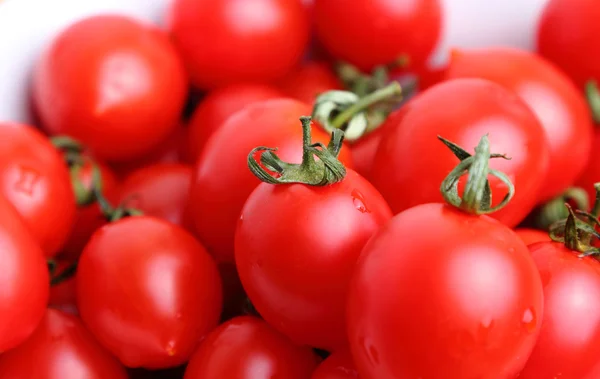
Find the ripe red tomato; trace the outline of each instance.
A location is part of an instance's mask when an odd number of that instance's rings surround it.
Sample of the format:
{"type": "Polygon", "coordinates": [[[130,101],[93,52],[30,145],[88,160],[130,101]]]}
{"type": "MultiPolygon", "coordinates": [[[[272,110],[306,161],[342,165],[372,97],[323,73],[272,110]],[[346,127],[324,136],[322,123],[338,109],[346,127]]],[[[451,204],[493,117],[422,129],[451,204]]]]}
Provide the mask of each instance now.
{"type": "Polygon", "coordinates": [[[544,315],[539,340],[531,356],[519,378],[529,379],[546,378],[596,378],[600,370],[600,364],[596,353],[600,348],[600,263],[593,257],[579,258],[578,253],[567,249],[563,244],[554,242],[539,242],[528,247],[540,273],[544,290],[544,315]]]}
{"type": "MultiPolygon", "coordinates": [[[[0,352],[4,352],[20,344],[31,335],[43,316],[49,296],[49,278],[43,252],[33,238],[20,216],[9,202],[0,195],[0,261],[2,265],[0,272],[0,281],[2,288],[0,295],[0,352]]],[[[6,141],[0,137],[0,143],[6,141]]],[[[0,126],[0,131],[5,130],[0,126]]]]}
{"type": "Polygon", "coordinates": [[[279,88],[286,94],[292,97],[305,102],[308,104],[313,104],[317,96],[324,92],[332,90],[339,90],[343,89],[343,85],[327,63],[323,62],[312,61],[305,64],[290,74],[279,82],[279,88]]]}
{"type": "Polygon", "coordinates": [[[248,198],[239,217],[235,238],[235,260],[242,283],[252,303],[261,316],[274,327],[298,344],[312,346],[332,351],[347,345],[345,322],[347,290],[354,267],[362,249],[370,237],[391,218],[392,214],[385,200],[369,182],[352,170],[348,170],[345,178],[340,182],[325,186],[315,187],[303,184],[277,185],[261,183],[248,198]]]}
{"type": "Polygon", "coordinates": [[[363,251],[350,287],[348,313],[348,327],[351,349],[359,373],[366,378],[388,379],[407,378],[515,378],[525,364],[536,342],[543,313],[543,297],[540,277],[525,245],[513,231],[488,216],[472,216],[443,204],[424,204],[398,214],[371,239],[363,251]]]}
{"type": "Polygon", "coordinates": [[[593,147],[592,153],[589,160],[587,165],[583,172],[579,177],[576,182],[577,185],[587,191],[589,197],[590,203],[593,203],[593,200],[596,199],[596,193],[594,188],[594,184],[600,181],[600,160],[596,158],[595,154],[595,150],[600,144],[600,129],[597,128],[594,134],[592,145],[593,147]]]}
{"type": "Polygon", "coordinates": [[[596,48],[597,35],[600,30],[597,21],[600,16],[600,4],[594,0],[549,0],[538,23],[537,49],[540,54],[556,64],[573,79],[582,91],[586,82],[590,80],[600,81],[600,53],[596,48]]]}
{"type": "Polygon", "coordinates": [[[148,216],[127,217],[101,228],[92,236],[80,259],[77,275],[77,304],[82,320],[99,341],[127,367],[161,368],[174,367],[187,361],[203,336],[217,325],[221,311],[222,299],[221,283],[216,265],[200,244],[182,228],[159,219],[148,216]]]}
{"type": "MultiPolygon", "coordinates": [[[[298,117],[311,114],[312,110],[307,104],[292,99],[276,99],[252,104],[237,112],[225,122],[223,126],[216,131],[205,148],[201,159],[197,161],[191,195],[191,206],[197,234],[210,253],[220,262],[234,262],[234,235],[237,222],[244,203],[250,194],[261,182],[249,170],[247,164],[247,156],[253,148],[261,145],[279,147],[277,153],[285,162],[300,163],[302,155],[302,128],[298,117]]],[[[319,128],[313,128],[312,135],[315,142],[328,143],[329,135],[319,128]]],[[[346,167],[351,167],[351,158],[349,148],[343,147],[339,158],[346,167]]]]}
{"type": "Polygon", "coordinates": [[[441,33],[441,5],[439,0],[401,0],[397,1],[379,0],[315,0],[314,9],[315,24],[317,36],[326,49],[336,58],[352,64],[365,71],[369,71],[376,66],[391,63],[402,56],[408,57],[410,64],[424,63],[433,50],[441,33]]]}
{"type": "Polygon", "coordinates": [[[128,176],[122,184],[118,203],[123,203],[129,208],[133,208],[141,211],[146,215],[152,216],[163,219],[192,231],[192,221],[188,206],[193,170],[191,166],[180,164],[157,164],[139,169],[128,176]]]}
{"type": "Polygon", "coordinates": [[[593,131],[590,113],[583,96],[566,76],[545,60],[531,53],[511,48],[491,48],[469,51],[454,51],[446,75],[447,79],[474,77],[491,80],[518,94],[537,116],[545,132],[550,152],[550,169],[539,194],[538,202],[544,201],[560,194],[575,182],[587,164],[592,146],[593,131]]]}
{"type": "MultiPolygon", "coordinates": [[[[440,184],[447,175],[458,163],[458,159],[435,137],[439,135],[461,146],[471,152],[483,135],[488,133],[492,153],[506,154],[512,160],[494,159],[490,160],[490,168],[505,172],[516,187],[516,193],[510,204],[491,216],[512,227],[516,226],[533,209],[548,169],[548,149],[541,126],[535,116],[519,98],[495,83],[480,79],[458,79],[439,84],[420,94],[404,106],[403,115],[394,119],[395,125],[386,125],[370,174],[373,183],[386,199],[395,214],[418,204],[441,201],[440,184]]],[[[503,184],[494,177],[489,177],[496,204],[508,192],[503,184]]]]}
{"type": "Polygon", "coordinates": [[[336,352],[331,355],[319,365],[312,375],[311,379],[359,379],[359,376],[349,352],[342,350],[343,351],[336,352]]]}
{"type": "Polygon", "coordinates": [[[202,101],[195,110],[189,123],[188,128],[189,132],[188,137],[187,148],[190,162],[195,163],[203,150],[210,136],[233,114],[246,106],[256,102],[283,97],[283,94],[275,88],[264,84],[240,83],[212,90],[202,101]]]}
{"type": "Polygon", "coordinates": [[[75,219],[76,207],[70,176],[66,165],[60,153],[54,147],[47,138],[34,128],[25,125],[9,123],[0,123],[0,191],[12,204],[20,214],[37,242],[42,248],[47,256],[53,256],[60,250],[68,238],[75,219]]]}
{"type": "MultiPolygon", "coordinates": [[[[71,277],[56,284],[52,284],[50,288],[49,306],[62,311],[76,315],[78,314],[76,303],[76,285],[74,276],[71,277]]],[[[72,267],[73,261],[62,259],[55,260],[56,266],[53,275],[51,276],[51,280],[57,277],[72,267]]]]}
{"type": "Polygon", "coordinates": [[[166,35],[159,29],[124,16],[116,15],[98,15],[76,22],[60,34],[41,58],[36,68],[33,83],[33,98],[44,128],[51,134],[64,134],[72,136],[85,145],[99,158],[112,161],[121,161],[136,158],[150,151],[166,138],[177,126],[187,95],[187,84],[184,67],[166,35]]]}
{"type": "Polygon", "coordinates": [[[108,379],[128,379],[126,371],[108,352],[98,345],[94,338],[86,329],[77,317],[49,308],[45,313],[43,320],[32,336],[24,343],[15,349],[0,355],[0,377],[14,379],[108,379]]]}
{"type": "Polygon", "coordinates": [[[207,336],[192,357],[185,373],[184,379],[220,379],[241,378],[264,379],[278,378],[293,379],[309,379],[316,365],[317,361],[310,348],[293,345],[288,339],[271,328],[266,322],[254,317],[245,316],[235,318],[221,325],[207,336]]]}
{"type": "Polygon", "coordinates": [[[238,82],[251,81],[268,81],[282,77],[292,70],[301,60],[309,39],[309,22],[307,13],[300,0],[175,0],[170,10],[168,25],[175,43],[184,59],[194,85],[202,89],[209,89],[238,82]]]}
{"type": "Polygon", "coordinates": [[[548,232],[546,231],[534,229],[524,228],[516,228],[515,232],[522,240],[526,245],[529,245],[538,242],[550,242],[551,240],[548,232]]]}

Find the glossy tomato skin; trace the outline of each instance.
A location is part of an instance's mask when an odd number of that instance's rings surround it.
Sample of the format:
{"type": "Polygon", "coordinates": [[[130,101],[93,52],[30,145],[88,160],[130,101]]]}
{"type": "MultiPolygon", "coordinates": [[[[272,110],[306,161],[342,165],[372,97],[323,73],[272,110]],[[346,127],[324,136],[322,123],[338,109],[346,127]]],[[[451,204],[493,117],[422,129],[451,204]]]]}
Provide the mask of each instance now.
{"type": "Polygon", "coordinates": [[[283,77],[295,67],[301,60],[309,39],[309,24],[308,15],[300,0],[175,0],[172,5],[168,18],[169,28],[175,43],[184,60],[194,85],[201,89],[212,89],[234,83],[250,81],[265,82],[283,77]]]}
{"type": "Polygon", "coordinates": [[[410,64],[417,64],[425,61],[432,52],[439,38],[441,29],[441,5],[439,0],[401,0],[397,1],[377,0],[315,0],[314,5],[315,24],[317,36],[328,52],[336,58],[350,63],[365,71],[369,71],[376,66],[391,63],[404,55],[409,59],[410,64]]]}
{"type": "Polygon", "coordinates": [[[560,194],[575,182],[587,164],[592,147],[593,129],[589,110],[582,94],[565,75],[544,59],[529,52],[510,48],[490,48],[470,51],[454,51],[446,75],[447,79],[473,77],[491,80],[518,94],[538,117],[546,135],[550,152],[550,169],[539,194],[538,202],[542,202],[560,194]]]}
{"type": "Polygon", "coordinates": [[[544,290],[545,308],[539,340],[526,366],[519,378],[529,379],[562,377],[589,379],[596,378],[600,372],[600,364],[596,353],[600,348],[600,264],[594,257],[579,258],[577,252],[570,251],[562,244],[554,242],[539,242],[528,247],[540,273],[544,290]]]}
{"type": "Polygon", "coordinates": [[[348,312],[348,328],[351,351],[362,379],[431,378],[457,379],[472,378],[515,378],[524,366],[536,342],[543,315],[543,297],[540,277],[525,245],[509,228],[487,216],[472,216],[446,205],[432,203],[417,206],[397,215],[369,241],[359,260],[350,289],[348,312]]]}
{"type": "MultiPolygon", "coordinates": [[[[459,145],[472,154],[482,136],[488,133],[492,152],[506,154],[511,160],[495,159],[490,160],[490,167],[508,175],[516,189],[515,196],[509,204],[491,216],[514,228],[533,209],[548,169],[548,149],[541,126],[536,117],[520,99],[497,84],[481,79],[458,79],[439,84],[420,94],[405,105],[404,115],[397,120],[397,124],[386,128],[377,152],[369,178],[387,200],[393,211],[397,213],[419,204],[442,201],[440,185],[446,176],[460,161],[437,138],[438,134],[459,145]]],[[[507,187],[494,177],[489,177],[495,204],[506,195],[507,187]]]]}
{"type": "Polygon", "coordinates": [[[344,350],[342,350],[332,354],[319,365],[312,375],[310,379],[358,379],[360,378],[354,364],[351,356],[349,352],[344,350]]]}
{"type": "Polygon", "coordinates": [[[217,325],[221,311],[222,297],[221,284],[216,264],[197,241],[182,228],[159,219],[148,216],[126,218],[103,227],[94,234],[81,256],[76,279],[77,289],[77,304],[82,320],[99,341],[127,367],[162,368],[174,367],[187,361],[202,337],[217,325]]]}
{"type": "Polygon", "coordinates": [[[14,379],[82,379],[104,379],[108,378],[121,379],[127,379],[127,374],[123,366],[96,342],[94,338],[76,316],[70,315],[57,310],[48,309],[41,323],[32,336],[24,343],[18,347],[0,356],[0,377],[14,379]]]}
{"type": "Polygon", "coordinates": [[[296,343],[333,351],[347,345],[345,322],[347,290],[354,267],[362,249],[370,237],[391,218],[392,213],[384,199],[370,183],[352,170],[348,170],[346,177],[340,183],[319,187],[296,184],[279,186],[266,183],[261,183],[248,198],[241,213],[235,235],[235,259],[241,281],[252,303],[260,315],[275,328],[292,339],[296,343]]]}
{"type": "Polygon", "coordinates": [[[279,88],[287,95],[312,105],[317,97],[324,92],[332,90],[339,90],[343,89],[343,85],[327,63],[325,62],[312,61],[305,64],[290,74],[279,82],[279,88]]]}
{"type": "Polygon", "coordinates": [[[533,244],[539,242],[550,242],[551,239],[547,231],[540,230],[527,228],[515,228],[515,233],[521,238],[523,242],[527,245],[533,244]]]}
{"type": "Polygon", "coordinates": [[[0,195],[0,259],[2,266],[0,273],[0,282],[3,288],[0,294],[0,352],[2,353],[17,346],[29,337],[34,331],[44,314],[49,294],[49,278],[43,252],[38,245],[15,209],[4,197],[0,195]]]}
{"type": "Polygon", "coordinates": [[[216,89],[208,93],[195,110],[188,125],[188,131],[189,135],[187,145],[187,152],[190,162],[195,163],[203,150],[209,138],[217,129],[221,127],[228,118],[239,110],[250,104],[261,101],[283,97],[283,93],[274,87],[265,84],[245,83],[238,83],[216,89]]]}
{"type": "Polygon", "coordinates": [[[572,78],[581,90],[588,80],[600,80],[600,54],[595,47],[599,28],[597,21],[600,16],[600,4],[593,0],[581,0],[577,1],[563,0],[549,0],[541,16],[538,26],[537,49],[540,54],[557,65],[572,78]]]}
{"type": "MultiPolygon", "coordinates": [[[[220,262],[234,262],[234,233],[241,210],[247,198],[260,182],[249,170],[247,164],[247,156],[253,148],[260,146],[278,147],[278,156],[286,162],[300,163],[302,155],[302,130],[299,117],[311,114],[311,108],[306,104],[296,100],[286,99],[273,99],[250,105],[231,116],[221,128],[211,137],[195,167],[195,174],[191,192],[191,207],[195,224],[196,233],[211,254],[220,262]]],[[[320,128],[312,127],[312,140],[327,144],[330,136],[320,128]]],[[[348,147],[344,146],[340,153],[340,160],[348,167],[352,167],[351,156],[348,147]]]]}
{"type": "Polygon", "coordinates": [[[45,252],[47,256],[53,256],[60,250],[69,236],[75,219],[76,210],[75,199],[67,166],[61,155],[44,135],[32,127],[20,124],[2,123],[0,127],[0,191],[12,204],[17,210],[35,239],[45,252]]]}
{"type": "Polygon", "coordinates": [[[185,373],[184,379],[220,379],[241,378],[264,379],[278,378],[293,379],[309,379],[317,363],[316,357],[309,348],[296,346],[284,336],[275,331],[266,322],[254,317],[245,316],[235,318],[221,325],[207,336],[192,357],[185,373]]]}
{"type": "Polygon", "coordinates": [[[123,181],[120,192],[119,201],[127,206],[141,211],[146,215],[152,216],[163,219],[192,231],[192,222],[188,207],[193,168],[189,165],[172,163],[149,165],[132,173],[123,181]]]}
{"type": "Polygon", "coordinates": [[[187,94],[187,81],[184,68],[175,50],[164,33],[156,28],[125,16],[115,15],[99,15],[87,18],[73,24],[59,35],[38,62],[33,79],[33,99],[45,130],[52,134],[67,134],[77,139],[90,149],[97,157],[109,161],[122,161],[136,158],[153,149],[176,128],[187,94]]]}

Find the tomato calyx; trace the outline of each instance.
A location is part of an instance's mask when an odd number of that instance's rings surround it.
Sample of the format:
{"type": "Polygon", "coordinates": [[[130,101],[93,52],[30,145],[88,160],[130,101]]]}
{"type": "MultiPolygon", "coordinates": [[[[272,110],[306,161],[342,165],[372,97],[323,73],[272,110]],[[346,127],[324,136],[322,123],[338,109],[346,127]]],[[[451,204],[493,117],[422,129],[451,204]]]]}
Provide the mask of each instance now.
{"type": "Polygon", "coordinates": [[[343,180],[346,174],[346,170],[344,166],[337,158],[342,146],[344,138],[344,132],[339,129],[334,129],[329,143],[326,147],[321,143],[312,143],[311,134],[311,127],[312,119],[308,116],[300,117],[303,133],[303,151],[301,164],[293,164],[282,161],[274,152],[278,149],[261,146],[255,148],[249,153],[247,161],[250,171],[263,182],[274,184],[280,184],[301,183],[316,186],[323,186],[335,183],[343,180]],[[260,163],[256,160],[256,155],[260,155],[260,163]],[[315,156],[320,159],[315,161],[315,156]]]}
{"type": "Polygon", "coordinates": [[[556,221],[565,219],[570,215],[566,207],[565,209],[564,203],[569,203],[575,206],[576,209],[583,210],[589,210],[589,201],[587,193],[584,189],[577,187],[572,187],[567,189],[564,193],[558,196],[544,204],[536,211],[533,222],[536,228],[547,230],[549,226],[556,222],[556,221]]]}
{"type": "Polygon", "coordinates": [[[592,80],[586,83],[585,92],[588,104],[590,108],[592,115],[593,120],[596,124],[600,124],[600,93],[596,82],[592,80]]]}
{"type": "Polygon", "coordinates": [[[390,71],[407,67],[410,61],[409,55],[401,55],[395,60],[387,64],[377,66],[368,74],[364,73],[352,64],[345,62],[338,62],[335,66],[335,70],[339,78],[347,89],[361,97],[373,92],[386,86],[390,79],[390,71]]]}
{"type": "Polygon", "coordinates": [[[458,145],[438,135],[438,139],[448,147],[460,162],[448,175],[441,184],[440,190],[446,202],[468,213],[477,215],[493,213],[507,205],[514,195],[514,185],[505,173],[489,168],[489,158],[511,159],[503,154],[491,154],[488,135],[486,134],[481,139],[475,150],[475,154],[471,155],[458,145]],[[494,176],[507,186],[508,192],[499,204],[492,208],[492,193],[488,179],[488,175],[494,176]],[[467,173],[468,177],[462,198],[459,193],[458,186],[460,178],[467,173]]]}
{"type": "Polygon", "coordinates": [[[50,285],[55,286],[66,281],[70,279],[76,274],[78,262],[76,261],[73,262],[59,272],[57,272],[58,264],[54,259],[47,259],[47,265],[48,269],[50,278],[50,285]]]}

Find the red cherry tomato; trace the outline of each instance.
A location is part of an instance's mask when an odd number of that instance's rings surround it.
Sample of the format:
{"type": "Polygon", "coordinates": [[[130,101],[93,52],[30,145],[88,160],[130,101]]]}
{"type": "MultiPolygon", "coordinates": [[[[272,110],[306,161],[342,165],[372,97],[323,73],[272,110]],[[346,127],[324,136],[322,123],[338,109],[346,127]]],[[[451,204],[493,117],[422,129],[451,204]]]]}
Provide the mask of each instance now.
{"type": "Polygon", "coordinates": [[[122,184],[118,203],[123,203],[127,206],[141,211],[147,215],[163,219],[190,230],[192,229],[192,222],[188,207],[190,189],[193,171],[192,167],[184,164],[157,164],[140,169],[130,174],[122,184]]]}
{"type": "Polygon", "coordinates": [[[326,62],[317,62],[313,61],[304,65],[290,74],[279,83],[279,88],[286,94],[292,97],[305,102],[308,104],[313,104],[317,96],[324,92],[332,90],[339,90],[343,89],[343,85],[326,62]]]}
{"type": "MultiPolygon", "coordinates": [[[[74,276],[57,284],[53,284],[50,288],[49,306],[71,314],[77,315],[78,313],[76,305],[76,286],[74,276]]],[[[73,262],[65,259],[58,259],[56,262],[56,266],[54,270],[53,277],[56,277],[70,268],[73,264],[73,262]]]]}
{"type": "MultiPolygon", "coordinates": [[[[43,316],[49,296],[49,278],[43,252],[33,238],[20,216],[9,202],[0,195],[0,261],[2,265],[0,272],[0,281],[2,288],[0,295],[0,352],[4,352],[20,344],[31,335],[43,316]]],[[[4,129],[0,126],[0,131],[4,129]]]]}
{"type": "Polygon", "coordinates": [[[598,377],[600,366],[596,353],[600,348],[600,264],[594,257],[578,258],[578,252],[569,251],[563,244],[553,242],[539,242],[528,247],[540,273],[544,290],[544,316],[538,342],[526,366],[519,378],[529,379],[546,378],[581,378],[590,379],[598,377]]]}
{"type": "Polygon", "coordinates": [[[9,379],[108,379],[128,379],[127,373],[117,360],[101,347],[97,343],[94,338],[86,329],[77,317],[56,310],[48,309],[40,325],[29,339],[17,348],[5,353],[0,356],[0,377],[9,379]]]}
{"type": "Polygon", "coordinates": [[[162,220],[147,216],[126,218],[102,227],[92,237],[80,259],[77,275],[77,304],[83,321],[98,340],[127,367],[161,368],[174,367],[187,361],[203,336],[218,324],[222,304],[221,283],[216,265],[200,244],[182,228],[162,220]]]}
{"type": "Polygon", "coordinates": [[[594,202],[593,201],[596,197],[596,193],[594,188],[594,184],[600,182],[600,160],[596,158],[594,153],[595,149],[600,146],[600,129],[596,129],[593,139],[592,145],[594,149],[586,167],[583,172],[579,177],[576,182],[577,185],[587,191],[590,201],[594,202]]]}
{"type": "MultiPolygon", "coordinates": [[[[458,79],[439,84],[414,98],[406,104],[403,116],[395,119],[396,125],[387,125],[376,155],[370,176],[374,185],[378,188],[396,213],[419,204],[441,201],[440,184],[447,175],[460,161],[435,137],[439,135],[461,146],[471,153],[483,135],[488,133],[492,152],[506,154],[512,160],[490,159],[490,167],[507,174],[517,190],[511,203],[491,216],[512,227],[524,219],[538,201],[537,197],[548,169],[548,149],[541,126],[535,116],[519,98],[495,83],[479,79],[458,79]]],[[[503,198],[507,190],[503,184],[494,177],[489,177],[495,204],[503,198]]]]}
{"type": "Polygon", "coordinates": [[[315,0],[314,13],[317,36],[328,51],[336,58],[350,63],[365,71],[371,70],[374,66],[391,63],[402,56],[406,56],[411,64],[423,63],[432,52],[439,38],[441,29],[441,5],[439,0],[399,0],[395,1],[381,0],[315,0]]]}
{"type": "Polygon", "coordinates": [[[312,375],[311,379],[359,379],[359,376],[349,352],[342,350],[343,351],[336,352],[331,355],[319,365],[312,375]]]}
{"type": "Polygon", "coordinates": [[[301,60],[309,39],[309,25],[308,15],[300,0],[175,0],[170,11],[168,24],[175,43],[184,59],[194,85],[202,89],[209,89],[238,82],[251,81],[268,81],[282,77],[292,70],[301,60]]]}
{"type": "MultiPolygon", "coordinates": [[[[302,156],[302,128],[298,117],[312,114],[312,109],[306,104],[295,100],[285,99],[276,99],[253,104],[237,112],[225,122],[223,126],[216,131],[205,148],[201,159],[197,161],[191,195],[191,205],[197,234],[210,253],[220,262],[233,262],[234,248],[233,244],[236,225],[244,203],[250,194],[261,182],[249,170],[247,164],[247,156],[253,148],[261,145],[279,147],[277,153],[285,162],[300,163],[302,156]]],[[[319,128],[312,128],[313,141],[327,143],[330,136],[319,128]]],[[[351,167],[350,149],[343,147],[339,158],[346,167],[351,167]]]]}
{"type": "Polygon", "coordinates": [[[222,379],[241,378],[264,379],[280,378],[291,379],[309,379],[316,365],[316,358],[309,348],[294,345],[285,337],[274,330],[265,322],[257,318],[247,316],[235,318],[221,325],[207,336],[192,357],[185,373],[184,379],[222,379]]]}
{"type": "Polygon", "coordinates": [[[275,328],[299,344],[312,346],[332,351],[347,345],[345,322],[347,290],[354,267],[362,249],[370,237],[391,218],[392,214],[385,200],[369,182],[353,171],[349,170],[342,182],[320,187],[298,184],[280,186],[263,183],[249,196],[241,212],[235,236],[235,259],[241,281],[252,303],[260,315],[275,328]]]}
{"type": "Polygon", "coordinates": [[[522,240],[526,245],[529,245],[538,242],[550,242],[551,240],[547,231],[525,228],[516,228],[515,232],[522,240]]]}
{"type": "Polygon", "coordinates": [[[60,250],[68,238],[75,219],[76,209],[75,200],[70,177],[66,164],[61,155],[44,135],[32,127],[18,124],[2,123],[0,127],[0,191],[12,204],[23,218],[32,235],[48,256],[53,256],[60,250]]]}
{"type": "Polygon", "coordinates": [[[540,54],[556,64],[573,79],[582,90],[585,83],[590,80],[600,81],[600,53],[596,48],[596,42],[600,27],[597,21],[600,17],[600,4],[594,0],[549,0],[542,14],[538,26],[537,49],[540,54]]]}
{"type": "Polygon", "coordinates": [[[233,114],[246,106],[256,102],[283,97],[283,94],[275,88],[264,84],[253,84],[240,83],[216,89],[208,94],[197,107],[193,114],[188,126],[189,134],[187,146],[189,159],[192,163],[196,162],[211,135],[233,114]]]}
{"type": "Polygon", "coordinates": [[[509,48],[492,48],[469,51],[455,51],[452,55],[451,61],[446,75],[447,79],[474,77],[491,80],[518,94],[537,116],[546,134],[550,151],[550,169],[539,194],[538,203],[560,194],[575,182],[587,164],[592,145],[593,131],[590,114],[583,96],[566,76],[546,61],[531,53],[509,48]]]}
{"type": "Polygon", "coordinates": [[[525,245],[512,230],[487,216],[475,217],[441,204],[426,204],[409,209],[396,216],[369,241],[359,260],[350,289],[348,312],[348,327],[351,349],[359,373],[366,378],[388,379],[407,378],[436,378],[453,379],[476,378],[515,378],[524,366],[536,342],[543,315],[543,297],[540,277],[525,245]]]}
{"type": "Polygon", "coordinates": [[[44,127],[50,134],[64,134],[72,136],[89,148],[99,158],[112,161],[121,161],[136,158],[150,151],[168,136],[177,126],[187,95],[187,83],[183,65],[167,37],[159,29],[124,16],[114,15],[100,15],[90,17],[73,24],[57,37],[38,63],[33,80],[33,98],[44,127]]]}

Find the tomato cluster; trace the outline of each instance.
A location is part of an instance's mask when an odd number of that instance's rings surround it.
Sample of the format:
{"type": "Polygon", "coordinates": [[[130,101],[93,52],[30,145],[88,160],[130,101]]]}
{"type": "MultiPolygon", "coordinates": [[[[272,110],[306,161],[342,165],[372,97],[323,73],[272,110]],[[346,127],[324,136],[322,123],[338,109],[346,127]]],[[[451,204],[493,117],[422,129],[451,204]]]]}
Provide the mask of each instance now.
{"type": "Polygon", "coordinates": [[[0,119],[0,378],[25,379],[179,378],[184,379],[545,379],[600,379],[600,165],[592,154],[600,138],[593,125],[600,122],[600,55],[594,47],[600,8],[595,0],[549,0],[539,22],[536,52],[503,47],[451,50],[444,66],[432,68],[429,61],[443,33],[444,7],[440,0],[173,0],[165,14],[164,29],[126,15],[102,14],[80,19],[58,33],[34,63],[31,78],[32,125],[0,119]]]}

